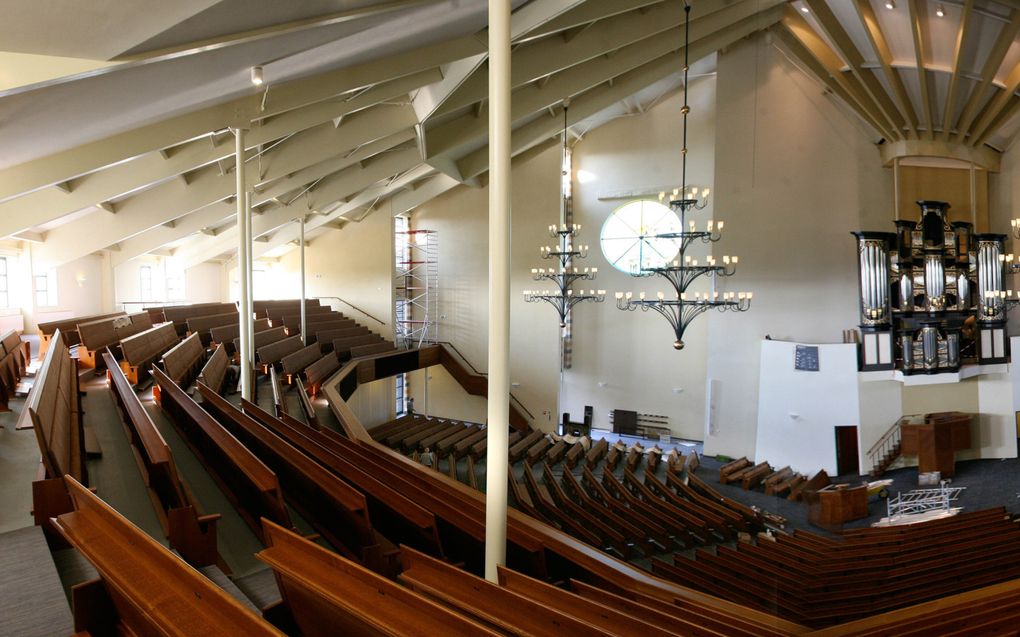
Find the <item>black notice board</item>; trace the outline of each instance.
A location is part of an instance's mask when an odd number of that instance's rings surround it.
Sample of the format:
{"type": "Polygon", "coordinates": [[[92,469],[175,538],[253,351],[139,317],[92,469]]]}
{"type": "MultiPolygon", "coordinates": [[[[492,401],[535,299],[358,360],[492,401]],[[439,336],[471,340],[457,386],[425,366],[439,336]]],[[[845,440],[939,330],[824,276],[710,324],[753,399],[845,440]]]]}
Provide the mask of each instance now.
{"type": "Polygon", "coordinates": [[[795,356],[795,370],[804,371],[819,371],[819,348],[816,346],[800,345],[796,345],[795,356]]]}

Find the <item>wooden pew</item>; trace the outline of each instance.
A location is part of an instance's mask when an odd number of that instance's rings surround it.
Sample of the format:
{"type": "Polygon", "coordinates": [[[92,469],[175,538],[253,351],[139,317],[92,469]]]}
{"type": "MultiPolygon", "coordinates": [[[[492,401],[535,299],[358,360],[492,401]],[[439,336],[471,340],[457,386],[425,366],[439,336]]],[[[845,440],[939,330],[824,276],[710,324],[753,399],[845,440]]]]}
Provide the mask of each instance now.
{"type": "Polygon", "coordinates": [[[514,444],[509,447],[509,453],[508,458],[511,463],[515,463],[525,455],[530,447],[546,436],[541,430],[534,430],[514,444]]]}
{"type": "Polygon", "coordinates": [[[303,383],[297,382],[295,385],[295,391],[297,392],[302,410],[309,425],[316,429],[320,428],[317,414],[303,383]]]}
{"type": "MultiPolygon", "coordinates": [[[[261,318],[269,318],[269,312],[271,309],[284,308],[289,308],[291,312],[300,312],[301,299],[275,299],[273,300],[253,300],[253,310],[256,317],[261,318]]],[[[306,308],[315,308],[322,307],[321,303],[319,299],[305,299],[306,308]]]]}
{"type": "Polygon", "coordinates": [[[528,449],[525,455],[525,462],[530,466],[534,465],[541,460],[542,460],[551,444],[551,441],[548,437],[544,436],[530,447],[528,449]]]}
{"type": "Polygon", "coordinates": [[[556,637],[567,635],[606,635],[613,634],[595,624],[588,623],[576,617],[570,610],[545,605],[534,599],[471,574],[409,548],[402,548],[402,559],[406,568],[398,578],[413,590],[447,604],[460,613],[501,630],[516,634],[556,637]]]}
{"type": "Polygon", "coordinates": [[[56,332],[60,332],[65,341],[65,346],[70,347],[80,343],[80,337],[77,331],[77,324],[117,316],[123,316],[125,312],[113,312],[115,313],[99,314],[44,322],[37,324],[37,329],[40,343],[38,356],[41,361],[48,349],[56,332]]]}
{"type": "Polygon", "coordinates": [[[236,303],[203,303],[186,305],[168,306],[163,308],[164,320],[173,323],[178,335],[182,337],[186,335],[188,319],[197,317],[236,313],[238,309],[236,303]]]}
{"type": "MultiPolygon", "coordinates": [[[[238,322],[233,324],[223,325],[210,328],[209,332],[210,334],[211,344],[224,344],[227,348],[227,354],[232,356],[235,352],[234,343],[235,339],[239,339],[239,335],[240,327],[238,322]]],[[[253,333],[255,334],[270,329],[271,326],[268,318],[259,318],[254,321],[253,326],[253,333]]]]}
{"type": "MultiPolygon", "coordinates": [[[[121,317],[115,319],[114,326],[116,333],[117,341],[123,340],[148,329],[152,328],[154,324],[148,312],[140,312],[121,317]]],[[[118,352],[114,351],[115,356],[118,352]]]]}
{"type": "Polygon", "coordinates": [[[180,478],[169,447],[157,429],[110,352],[106,351],[104,355],[108,381],[114,397],[121,411],[122,420],[136,460],[160,522],[172,548],[178,551],[185,560],[196,567],[216,563],[218,557],[216,523],[221,515],[199,515],[200,508],[180,478]]]}
{"type": "Polygon", "coordinates": [[[584,455],[584,449],[582,444],[579,442],[572,445],[565,455],[565,461],[568,469],[573,469],[584,455]]]}
{"type": "Polygon", "coordinates": [[[767,476],[773,472],[773,469],[768,462],[762,462],[757,465],[742,475],[740,479],[741,487],[747,490],[757,487],[767,476]]]}
{"type": "Polygon", "coordinates": [[[349,352],[352,359],[376,354],[387,353],[397,348],[391,341],[382,341],[384,342],[354,346],[350,348],[349,352]]]}
{"type": "Polygon", "coordinates": [[[561,461],[562,461],[567,451],[567,444],[563,439],[559,440],[551,447],[546,455],[546,459],[553,467],[561,461]]]}
{"type": "Polygon", "coordinates": [[[369,344],[375,344],[383,342],[383,338],[376,334],[369,333],[359,336],[354,336],[335,339],[332,342],[333,349],[342,362],[351,359],[350,351],[352,347],[369,344]]]}
{"type": "Polygon", "coordinates": [[[735,540],[735,534],[723,516],[689,499],[681,497],[672,491],[651,472],[646,470],[644,477],[644,484],[653,494],[665,500],[673,506],[683,510],[702,522],[727,541],[735,540]]]}
{"type": "Polygon", "coordinates": [[[501,566],[497,567],[499,585],[544,605],[555,608],[568,609],[573,616],[587,624],[593,625],[618,635],[639,635],[651,637],[665,637],[669,635],[685,635],[689,633],[678,627],[674,628],[675,622],[657,622],[656,618],[641,614],[629,614],[536,579],[501,566]]]}
{"type": "Polygon", "coordinates": [[[687,463],[687,471],[691,474],[695,473],[697,469],[700,465],[700,458],[696,450],[692,449],[690,455],[690,459],[687,463]]]}
{"type": "Polygon", "coordinates": [[[54,520],[55,528],[93,565],[100,578],[73,586],[71,596],[76,630],[95,635],[107,634],[181,636],[283,636],[280,632],[132,524],[75,480],[67,478],[65,483],[75,511],[61,515],[54,520]]]}
{"type": "Polygon", "coordinates": [[[303,372],[304,376],[304,385],[306,390],[311,397],[315,397],[320,391],[323,383],[340,368],[340,363],[335,353],[331,351],[323,355],[316,361],[304,368],[303,372]]]}
{"type": "MultiPolygon", "coordinates": [[[[627,536],[604,520],[595,515],[569,498],[559,481],[555,479],[551,468],[547,463],[543,463],[543,480],[558,508],[565,513],[584,523],[588,529],[599,535],[602,539],[602,543],[599,548],[609,547],[616,551],[621,557],[626,558],[632,553],[627,536]]],[[[644,540],[644,533],[639,539],[644,540]]],[[[530,472],[530,468],[525,470],[530,472]]]]}
{"type": "Polygon", "coordinates": [[[260,518],[267,518],[288,527],[292,526],[277,477],[266,465],[217,422],[157,367],[153,373],[159,392],[159,404],[170,416],[173,424],[251,529],[264,541],[260,518]]]}
{"type": "MultiPolygon", "coordinates": [[[[260,347],[285,339],[287,337],[285,328],[281,327],[274,327],[255,333],[253,339],[253,349],[256,353],[260,347]]],[[[240,349],[240,337],[235,337],[232,342],[234,347],[235,353],[240,349]]]]}
{"type": "Polygon", "coordinates": [[[80,343],[77,353],[80,367],[88,369],[101,369],[103,363],[102,352],[109,347],[116,347],[120,340],[115,327],[118,321],[130,325],[130,318],[126,316],[119,316],[78,323],[77,327],[80,343]]]}
{"type": "Polygon", "coordinates": [[[338,635],[381,636],[386,635],[414,635],[475,636],[500,634],[425,597],[405,588],[270,522],[265,522],[268,547],[256,556],[272,568],[287,605],[301,635],[308,637],[322,637],[338,635]]]}
{"type": "Polygon", "coordinates": [[[752,463],[745,457],[734,460],[721,466],[719,470],[719,482],[724,485],[731,481],[731,476],[752,466],[752,463]]]}
{"type": "Polygon", "coordinates": [[[259,362],[264,366],[274,365],[279,362],[285,357],[302,349],[303,347],[300,336],[292,336],[261,346],[256,349],[256,355],[259,362]]]}
{"type": "Polygon", "coordinates": [[[586,465],[590,468],[594,469],[603,457],[608,451],[608,443],[604,438],[593,444],[586,456],[586,465]]]}
{"type": "Polygon", "coordinates": [[[199,373],[198,380],[202,382],[218,393],[222,393],[229,365],[229,358],[222,343],[217,345],[199,373]]]}
{"type": "Polygon", "coordinates": [[[335,548],[377,572],[391,574],[399,571],[398,550],[373,529],[364,495],[330,472],[293,446],[266,429],[255,420],[205,386],[199,383],[198,388],[203,400],[203,408],[211,414],[243,444],[268,464],[279,477],[284,490],[284,498],[335,548]]]}
{"type": "Polygon", "coordinates": [[[156,327],[151,328],[121,341],[121,349],[125,358],[120,363],[121,368],[131,383],[136,385],[147,376],[149,368],[165,352],[177,344],[179,340],[173,325],[169,323],[165,323],[156,327]]]}
{"type": "MultiPolygon", "coordinates": [[[[360,327],[357,322],[352,319],[346,318],[329,318],[324,320],[320,317],[315,317],[315,320],[311,320],[307,321],[306,328],[308,332],[307,337],[310,342],[318,342],[318,333],[329,333],[342,332],[352,330],[356,330],[360,327]]],[[[297,333],[299,326],[292,327],[288,325],[288,329],[293,333],[297,333]]]]}
{"type": "Polygon", "coordinates": [[[474,446],[486,440],[487,436],[487,430],[482,428],[474,433],[460,440],[453,445],[452,450],[453,457],[458,459],[468,454],[474,446]]]}
{"type": "Polygon", "coordinates": [[[24,404],[33,427],[41,456],[39,476],[32,484],[33,514],[36,525],[42,526],[50,540],[60,540],[50,524],[50,517],[70,510],[71,504],[62,481],[63,475],[68,475],[87,485],[88,475],[86,464],[84,422],[79,398],[77,369],[59,329],[52,336],[51,345],[37,372],[33,386],[24,404]]]}
{"type": "Polygon", "coordinates": [[[593,547],[601,550],[607,548],[608,544],[597,534],[584,523],[558,507],[548,487],[537,482],[530,467],[523,470],[523,481],[532,501],[538,510],[542,512],[547,520],[553,523],[566,533],[571,535],[593,547]]]}
{"type": "Polygon", "coordinates": [[[359,325],[347,328],[335,329],[326,329],[315,332],[315,341],[320,343],[325,351],[332,351],[333,344],[333,340],[366,335],[371,335],[372,333],[367,327],[359,325]]]}
{"type": "Polygon", "coordinates": [[[343,448],[328,436],[286,417],[278,418],[246,400],[242,399],[242,410],[261,425],[310,457],[340,478],[348,482],[365,495],[373,525],[377,526],[395,541],[406,543],[440,557],[444,555],[435,515],[425,509],[394,488],[345,458],[343,448]]]}
{"type": "Polygon", "coordinates": [[[788,499],[792,501],[801,501],[806,493],[811,493],[823,488],[831,484],[831,480],[825,470],[821,470],[808,480],[799,482],[792,487],[788,499]]]}
{"type": "Polygon", "coordinates": [[[193,333],[164,353],[159,361],[159,365],[175,383],[182,387],[187,388],[203,368],[205,361],[205,350],[202,344],[198,333],[193,333]]]}
{"type": "Polygon", "coordinates": [[[8,330],[0,339],[0,412],[10,410],[9,401],[15,398],[19,382],[27,373],[27,365],[30,358],[30,344],[26,341],[22,341],[16,330],[8,330]]]}
{"type": "Polygon", "coordinates": [[[321,347],[316,343],[312,343],[292,353],[282,357],[280,361],[283,373],[286,377],[288,383],[293,382],[300,372],[313,363],[322,357],[321,347]]]}
{"type": "Polygon", "coordinates": [[[648,557],[657,552],[653,547],[649,531],[645,528],[641,527],[639,522],[629,516],[620,516],[617,511],[587,493],[575,476],[570,471],[562,473],[561,483],[565,494],[570,495],[586,510],[604,520],[627,535],[628,541],[632,542],[635,548],[648,557]]]}
{"type": "Polygon", "coordinates": [[[202,315],[190,317],[185,320],[187,332],[189,334],[197,333],[201,340],[203,346],[208,346],[212,340],[211,333],[211,328],[235,324],[239,325],[239,315],[237,311],[218,314],[202,315]]]}

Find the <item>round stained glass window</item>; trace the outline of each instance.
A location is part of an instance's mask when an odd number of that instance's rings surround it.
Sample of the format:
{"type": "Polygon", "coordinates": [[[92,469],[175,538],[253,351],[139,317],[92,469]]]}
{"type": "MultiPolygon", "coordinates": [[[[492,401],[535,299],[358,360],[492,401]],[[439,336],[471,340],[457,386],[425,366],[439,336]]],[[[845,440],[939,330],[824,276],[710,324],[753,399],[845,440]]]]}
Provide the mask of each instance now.
{"type": "Polygon", "coordinates": [[[679,252],[680,239],[660,238],[656,235],[682,232],[681,222],[675,211],[655,200],[636,200],[623,205],[612,212],[602,227],[600,241],[603,254],[607,261],[617,269],[628,274],[638,274],[642,269],[664,266],[671,262],[679,252]]]}

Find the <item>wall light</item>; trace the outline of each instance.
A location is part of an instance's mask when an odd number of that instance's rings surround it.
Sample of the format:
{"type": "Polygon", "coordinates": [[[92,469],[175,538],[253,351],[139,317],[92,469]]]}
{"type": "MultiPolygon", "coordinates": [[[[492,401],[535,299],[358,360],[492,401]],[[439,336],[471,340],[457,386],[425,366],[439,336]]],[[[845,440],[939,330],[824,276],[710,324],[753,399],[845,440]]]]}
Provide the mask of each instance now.
{"type": "Polygon", "coordinates": [[[81,272],[76,274],[75,279],[77,283],[78,287],[83,287],[83,286],[87,279],[85,274],[81,272]]]}
{"type": "Polygon", "coordinates": [[[943,17],[945,16],[945,12],[944,5],[940,4],[937,7],[936,12],[935,12],[938,17],[943,17]]]}
{"type": "Polygon", "coordinates": [[[263,68],[260,66],[255,66],[251,68],[251,80],[252,84],[256,86],[260,86],[264,83],[263,68]]]}
{"type": "Polygon", "coordinates": [[[807,6],[801,6],[800,10],[804,13],[809,13],[809,10],[807,6]]]}
{"type": "Polygon", "coordinates": [[[892,10],[896,8],[895,1],[893,0],[886,0],[885,5],[885,6],[888,10],[892,10]]]}

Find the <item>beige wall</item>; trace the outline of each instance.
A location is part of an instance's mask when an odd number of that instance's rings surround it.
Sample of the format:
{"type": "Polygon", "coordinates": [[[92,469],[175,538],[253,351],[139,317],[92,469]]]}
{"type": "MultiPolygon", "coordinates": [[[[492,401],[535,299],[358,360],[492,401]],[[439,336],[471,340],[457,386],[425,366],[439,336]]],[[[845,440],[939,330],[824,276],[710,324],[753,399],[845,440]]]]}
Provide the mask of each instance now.
{"type": "Polygon", "coordinates": [[[754,305],[748,313],[713,315],[709,327],[708,379],[711,384],[714,411],[706,423],[705,452],[753,456],[761,340],[766,336],[809,343],[840,343],[842,330],[858,324],[855,249],[849,232],[859,228],[885,228],[892,208],[891,171],[881,167],[879,152],[865,129],[853,121],[763,36],[740,42],[719,56],[717,90],[716,163],[716,215],[727,220],[726,249],[741,256],[741,270],[732,282],[735,287],[754,291],[754,305]]]}
{"type": "Polygon", "coordinates": [[[483,397],[468,395],[441,365],[427,368],[408,373],[408,395],[414,398],[414,409],[416,413],[423,413],[440,417],[477,423],[485,423],[487,418],[487,400],[483,397]]]}

